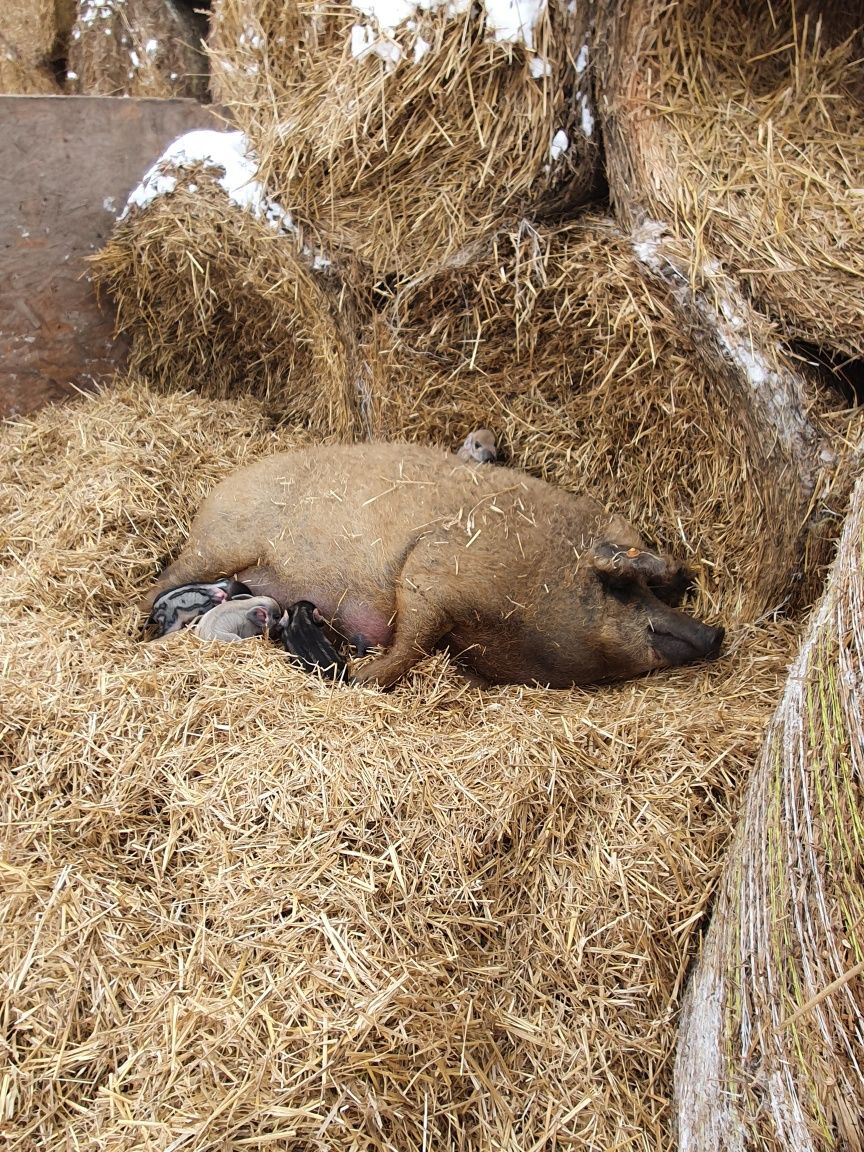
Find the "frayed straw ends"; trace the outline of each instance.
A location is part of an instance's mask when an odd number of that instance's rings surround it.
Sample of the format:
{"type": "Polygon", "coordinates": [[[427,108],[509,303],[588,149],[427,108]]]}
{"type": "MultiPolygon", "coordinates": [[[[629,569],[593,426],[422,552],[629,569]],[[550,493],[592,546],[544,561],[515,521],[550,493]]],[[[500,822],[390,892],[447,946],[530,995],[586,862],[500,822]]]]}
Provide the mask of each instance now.
{"type": "MultiPolygon", "coordinates": [[[[641,528],[646,535],[701,570],[699,614],[749,621],[808,592],[810,579],[826,559],[826,538],[836,532],[835,487],[849,480],[822,465],[817,495],[803,491],[787,456],[774,448],[777,438],[758,407],[748,406],[722,375],[704,368],[682,326],[671,293],[643,275],[628,239],[603,217],[588,217],[560,228],[503,233],[460,263],[398,294],[378,332],[379,347],[374,357],[373,424],[380,435],[455,443],[473,426],[493,427],[507,461],[578,491],[590,490],[641,528]],[[815,518],[806,520],[811,499],[815,518]]],[[[811,418],[819,423],[827,411],[823,396],[810,392],[811,418]]]]}
{"type": "Polygon", "coordinates": [[[600,151],[593,110],[590,6],[583,4],[468,4],[388,6],[370,4],[325,6],[305,0],[222,0],[215,9],[211,49],[215,89],[259,150],[267,177],[278,194],[290,197],[301,218],[317,227],[330,249],[348,251],[370,269],[374,281],[391,274],[407,277],[436,264],[470,240],[531,207],[574,205],[589,199],[599,184],[600,151]]]}
{"type": "Polygon", "coordinates": [[[0,596],[6,674],[0,684],[4,849],[2,960],[7,1051],[2,1102],[11,1148],[64,1149],[70,1140],[156,1150],[181,1138],[190,1151],[282,1141],[371,1148],[532,1146],[558,1142],[669,1147],[669,1060],[675,1037],[672,1012],[730,826],[738,782],[754,756],[791,647],[789,626],[739,629],[724,660],[598,691],[471,690],[437,657],[392,694],[327,685],[294,670],[267,644],[208,646],[183,633],[162,646],[142,645],[130,598],[145,588],[160,554],[177,548],[202,490],[245,458],[297,442],[295,433],[270,434],[258,403],[150,393],[140,382],[5,429],[0,460],[6,503],[0,596]]]}
{"type": "Polygon", "coordinates": [[[351,438],[359,429],[363,377],[357,343],[364,313],[327,259],[307,249],[289,214],[266,194],[241,133],[195,132],[175,142],[134,194],[105,248],[94,258],[94,279],[116,299],[119,327],[132,333],[131,366],[165,389],[196,389],[213,396],[254,394],[269,402],[274,416],[303,420],[323,434],[351,438]]]}
{"type": "Polygon", "coordinates": [[[824,596],[810,624],[752,778],[705,947],[688,996],[676,1064],[676,1104],[681,1152],[708,1152],[737,1147],[836,1149],[861,1150],[864,1080],[860,1061],[864,1019],[864,959],[862,953],[864,914],[862,762],[864,753],[861,706],[863,681],[862,604],[864,597],[864,481],[859,480],[824,596]]]}
{"type": "Polygon", "coordinates": [[[690,246],[691,274],[696,283],[714,260],[741,282],[760,308],[779,324],[784,335],[826,348],[839,359],[864,357],[864,305],[860,288],[864,271],[864,137],[860,129],[864,107],[864,23],[843,3],[762,5],[694,0],[672,6],[641,0],[629,5],[605,4],[601,21],[603,116],[611,192],[617,208],[638,222],[644,213],[662,222],[690,246]]]}

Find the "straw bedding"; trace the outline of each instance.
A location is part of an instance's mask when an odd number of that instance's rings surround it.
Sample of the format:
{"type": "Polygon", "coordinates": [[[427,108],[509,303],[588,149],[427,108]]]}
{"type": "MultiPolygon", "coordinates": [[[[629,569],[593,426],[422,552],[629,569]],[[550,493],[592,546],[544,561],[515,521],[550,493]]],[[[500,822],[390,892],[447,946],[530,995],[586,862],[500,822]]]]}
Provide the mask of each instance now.
{"type": "MultiPolygon", "coordinates": [[[[203,491],[237,463],[309,437],[299,429],[274,429],[260,401],[157,394],[135,379],[113,391],[8,427],[2,435],[2,692],[3,932],[0,937],[6,1055],[0,1102],[10,1149],[66,1149],[70,1142],[115,1149],[260,1147],[274,1142],[346,1148],[669,1147],[670,1071],[676,1007],[694,940],[731,827],[739,784],[757,753],[765,719],[777,699],[796,634],[791,623],[736,624],[740,591],[724,574],[714,593],[717,614],[732,624],[723,660],[597,690],[470,689],[439,656],[391,693],[328,686],[294,671],[264,643],[209,648],[184,633],[161,645],[141,645],[132,601],[181,539],[203,491]]],[[[592,455],[583,447],[558,468],[573,482],[592,455]]],[[[653,510],[662,536],[674,536],[661,499],[653,510]]],[[[646,458],[639,429],[630,429],[627,449],[646,458]]],[[[513,441],[529,458],[531,440],[513,441]]]]}
{"type": "Polygon", "coordinates": [[[227,104],[260,153],[269,184],[324,236],[328,248],[350,252],[370,269],[373,281],[389,275],[410,276],[441,261],[471,238],[527,210],[560,208],[586,201],[598,188],[600,154],[594,124],[591,42],[593,10],[589,4],[522,4],[519,9],[498,2],[437,4],[319,4],[310,0],[221,0],[214,6],[210,41],[215,99],[227,104]]]}
{"type": "MultiPolygon", "coordinates": [[[[806,483],[750,389],[733,388],[720,369],[700,363],[671,291],[643,276],[629,238],[604,216],[585,216],[569,225],[499,234],[491,245],[468,252],[460,263],[398,293],[387,309],[373,360],[372,423],[379,434],[458,442],[470,428],[487,424],[501,434],[505,453],[514,463],[569,486],[588,485],[666,547],[690,559],[702,572],[700,609],[711,613],[723,595],[726,610],[748,620],[811,592],[812,578],[824,561],[826,540],[835,534],[849,480],[844,469],[813,454],[806,483]]],[[[808,423],[842,460],[849,415],[830,415],[828,394],[803,377],[798,383],[807,390],[808,423]]]]}
{"type": "Polygon", "coordinates": [[[274,415],[304,420],[322,433],[349,437],[359,432],[365,383],[358,342],[364,325],[364,308],[326,257],[309,249],[289,216],[255,180],[255,159],[247,155],[243,135],[207,132],[187,135],[150,171],[92,267],[97,285],[111,292],[117,304],[118,326],[133,336],[130,365],[163,389],[196,389],[213,396],[255,394],[268,402],[274,415]]]}
{"type": "Polygon", "coordinates": [[[50,65],[58,31],[57,17],[54,0],[5,0],[0,7],[0,94],[47,94],[60,91],[50,65]]]}
{"type": "Polygon", "coordinates": [[[747,1148],[859,1151],[864,1145],[860,1121],[864,1111],[864,1076],[860,1062],[864,1032],[864,882],[861,865],[864,825],[862,699],[864,660],[862,648],[862,599],[864,588],[864,481],[859,480],[823,599],[810,624],[748,788],[744,814],[728,859],[715,914],[688,1000],[677,1061],[676,1100],[681,1151],[747,1148]]]}
{"type": "Polygon", "coordinates": [[[860,128],[864,104],[864,60],[861,13],[852,5],[791,3],[752,5],[742,0],[689,0],[671,5],[639,0],[633,4],[605,4],[596,43],[602,47],[601,77],[603,121],[610,187],[617,209],[636,221],[645,213],[665,223],[690,247],[690,276],[697,285],[714,260],[741,282],[761,310],[779,323],[783,334],[818,346],[838,360],[864,356],[864,308],[860,288],[864,265],[864,198],[860,184],[864,163],[864,140],[860,128]]]}
{"type": "Polygon", "coordinates": [[[201,43],[207,23],[190,8],[170,0],[79,0],[77,18],[71,31],[68,53],[67,91],[74,94],[150,97],[188,97],[202,100],[208,94],[208,67],[201,43]]]}

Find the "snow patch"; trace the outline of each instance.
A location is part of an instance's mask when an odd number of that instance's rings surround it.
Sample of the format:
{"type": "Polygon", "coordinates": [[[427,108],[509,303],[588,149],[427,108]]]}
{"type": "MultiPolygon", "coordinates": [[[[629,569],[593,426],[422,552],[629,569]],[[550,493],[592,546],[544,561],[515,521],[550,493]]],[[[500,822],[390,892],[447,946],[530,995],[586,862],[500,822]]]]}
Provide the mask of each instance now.
{"type": "MultiPolygon", "coordinates": [[[[472,0],[351,0],[352,7],[373,23],[353,24],[351,31],[351,49],[353,57],[358,58],[373,53],[387,62],[390,71],[402,57],[402,47],[394,41],[397,31],[404,27],[411,34],[416,34],[418,10],[429,13],[444,11],[448,19],[463,15],[472,8],[472,0]]],[[[486,38],[508,43],[522,43],[529,52],[535,51],[535,27],[546,11],[548,0],[481,0],[485,11],[486,38]]],[[[529,66],[535,79],[549,75],[552,69],[543,57],[538,56],[531,59],[529,66]]],[[[414,62],[421,60],[432,46],[420,36],[416,36],[414,44],[414,62]]]]}
{"type": "Polygon", "coordinates": [[[530,50],[534,49],[534,30],[540,18],[546,9],[546,0],[485,0],[486,18],[486,28],[493,32],[495,40],[499,42],[522,43],[530,50]]]}
{"type": "MultiPolygon", "coordinates": [[[[181,169],[195,165],[222,170],[223,174],[218,183],[226,192],[231,203],[252,214],[255,218],[266,221],[275,231],[297,232],[291,214],[268,196],[262,182],[257,179],[258,165],[245,134],[239,131],[225,133],[212,130],[198,130],[183,135],[173,142],[145,175],[141,183],[130,195],[119,219],[125,219],[132,206],[146,207],[158,197],[174,191],[177,186],[177,177],[164,169],[181,169]]],[[[320,270],[330,266],[330,260],[305,248],[304,253],[312,258],[313,268],[320,270]]],[[[197,185],[192,184],[189,190],[197,190],[197,185]]]]}
{"type": "Polygon", "coordinates": [[[385,36],[379,37],[373,28],[364,24],[354,24],[351,30],[351,45],[352,55],[357,58],[370,54],[376,55],[386,62],[391,69],[398,63],[402,55],[402,50],[399,44],[385,36]]]}
{"type": "Polygon", "coordinates": [[[594,117],[586,96],[582,94],[580,95],[581,109],[581,128],[584,135],[589,138],[592,136],[595,122],[594,117]]]}
{"type": "Polygon", "coordinates": [[[78,79],[78,74],[74,71],[67,71],[66,76],[66,80],[74,80],[78,79]]]}
{"type": "Polygon", "coordinates": [[[562,129],[557,131],[553,137],[550,147],[550,159],[554,161],[560,158],[569,147],[569,137],[565,131],[562,129]]]}
{"type": "Polygon", "coordinates": [[[587,43],[581,47],[575,63],[575,70],[577,75],[581,75],[587,68],[589,51],[587,43]]]}
{"type": "Polygon", "coordinates": [[[110,196],[103,199],[103,209],[110,213],[116,213],[116,197],[110,196]]]}
{"type": "Polygon", "coordinates": [[[144,51],[149,55],[153,55],[157,52],[159,45],[157,40],[149,38],[144,47],[144,51]]]}
{"type": "MultiPolygon", "coordinates": [[[[82,23],[87,24],[94,22],[97,18],[110,19],[116,14],[115,4],[111,0],[84,0],[81,5],[79,18],[82,23]]],[[[123,0],[118,0],[118,5],[122,7],[123,0]]]]}
{"type": "Polygon", "coordinates": [[[140,59],[137,53],[132,49],[129,54],[134,69],[140,68],[140,59]]]}

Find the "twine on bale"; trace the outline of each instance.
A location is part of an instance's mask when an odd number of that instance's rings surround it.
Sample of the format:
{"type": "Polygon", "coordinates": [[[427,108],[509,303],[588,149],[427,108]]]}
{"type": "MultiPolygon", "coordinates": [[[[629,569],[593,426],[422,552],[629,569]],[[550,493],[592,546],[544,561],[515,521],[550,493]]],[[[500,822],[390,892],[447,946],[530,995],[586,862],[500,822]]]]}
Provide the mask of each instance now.
{"type": "Polygon", "coordinates": [[[864,138],[860,129],[864,105],[864,18],[843,2],[813,5],[792,0],[754,7],[739,0],[688,0],[672,5],[649,0],[604,4],[597,37],[603,120],[610,188],[617,212],[636,225],[647,215],[663,224],[688,247],[688,276],[696,289],[717,261],[787,338],[806,340],[839,361],[864,357],[864,306],[860,289],[864,268],[864,195],[860,184],[864,165],[864,138]]]}
{"type": "MultiPolygon", "coordinates": [[[[509,462],[579,490],[587,485],[652,537],[661,523],[670,529],[661,546],[689,558],[702,573],[700,613],[715,612],[720,588],[735,592],[734,615],[746,621],[810,595],[837,527],[848,480],[832,454],[815,462],[806,487],[796,475],[787,445],[777,441],[775,420],[754,399],[733,386],[721,363],[701,364],[690,332],[682,326],[676,296],[663,281],[645,278],[630,239],[605,217],[587,216],[571,224],[501,233],[448,267],[397,293],[377,330],[378,347],[371,353],[373,426],[378,434],[456,443],[471,427],[492,426],[509,462]]],[[[856,424],[857,416],[830,413],[831,395],[808,384],[806,423],[842,457],[846,451],[836,434],[856,424]]]]}
{"type": "MultiPolygon", "coordinates": [[[[440,655],[426,661],[393,693],[330,686],[291,669],[274,646],[201,644],[185,633],[162,645],[142,645],[134,602],[163,558],[177,550],[201,495],[239,462],[310,439],[302,429],[272,431],[268,407],[251,397],[216,400],[179,392],[161,396],[137,381],[6,427],[0,440],[0,492],[4,505],[0,597],[5,673],[0,685],[3,856],[0,967],[7,1050],[1,1102],[10,1150],[65,1150],[69,1141],[158,1150],[180,1139],[191,1152],[283,1142],[390,1150],[421,1147],[670,1146],[669,1082],[677,997],[731,828],[738,787],[755,755],[795,639],[789,622],[736,627],[724,659],[598,690],[470,689],[440,655]]],[[[738,590],[724,580],[716,604],[721,618],[734,613],[738,590]]]]}
{"type": "Polygon", "coordinates": [[[310,0],[219,0],[214,7],[210,42],[215,98],[228,105],[260,154],[266,178],[277,194],[288,198],[303,220],[318,228],[328,249],[347,251],[369,268],[373,282],[390,275],[411,276],[445,259],[473,237],[529,209],[559,209],[586,201],[598,190],[600,158],[593,105],[590,6],[551,2],[516,5],[485,0],[485,4],[404,4],[396,10],[374,1],[321,5],[310,0]]]}
{"type": "Polygon", "coordinates": [[[359,342],[366,318],[363,304],[325,255],[308,247],[289,213],[269,195],[257,176],[256,162],[242,133],[193,132],[175,141],[133,194],[106,247],[93,259],[94,281],[116,300],[119,328],[133,335],[130,365],[164,388],[193,388],[214,396],[254,394],[269,401],[274,416],[304,421],[324,436],[351,438],[362,430],[367,383],[359,342]]]}
{"type": "Polygon", "coordinates": [[[860,1059],[864,1034],[864,985],[861,980],[864,903],[861,862],[864,839],[862,692],[864,688],[864,646],[862,636],[864,581],[864,481],[859,478],[823,598],[809,626],[753,775],[699,966],[688,993],[676,1061],[676,1109],[681,1152],[707,1152],[758,1147],[820,1151],[863,1148],[861,1118],[864,1113],[864,1079],[860,1059]]]}

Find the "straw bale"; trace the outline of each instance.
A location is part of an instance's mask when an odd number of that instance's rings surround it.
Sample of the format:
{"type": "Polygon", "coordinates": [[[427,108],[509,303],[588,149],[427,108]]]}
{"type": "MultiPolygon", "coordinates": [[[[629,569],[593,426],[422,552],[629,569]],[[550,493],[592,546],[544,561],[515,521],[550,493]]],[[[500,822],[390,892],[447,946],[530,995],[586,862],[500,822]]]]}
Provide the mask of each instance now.
{"type": "Polygon", "coordinates": [[[0,94],[9,95],[51,95],[60,94],[60,86],[52,70],[46,65],[31,64],[23,63],[0,42],[0,94]]]}
{"type": "MultiPolygon", "coordinates": [[[[309,437],[298,429],[273,429],[261,401],[157,394],[135,380],[5,428],[0,439],[0,496],[4,504],[0,591],[5,676],[0,680],[2,836],[0,980],[6,1046],[0,1105],[10,1152],[87,1146],[123,1149],[287,1147],[519,1149],[562,1146],[653,1150],[670,1147],[670,1068],[679,993],[732,823],[739,784],[757,754],[766,717],[775,705],[796,630],[787,621],[733,626],[724,659],[598,690],[548,691],[509,686],[481,692],[466,685],[441,656],[427,661],[391,694],[305,678],[265,644],[209,646],[184,633],[163,644],[141,645],[132,599],[146,587],[160,560],[179,546],[201,493],[236,464],[309,437]]],[[[724,617],[739,593],[727,583],[717,604],[724,617]]]]}
{"type": "Polygon", "coordinates": [[[0,94],[47,94],[60,92],[59,86],[51,68],[51,63],[58,31],[54,0],[5,0],[0,7],[0,94]]]}
{"type": "Polygon", "coordinates": [[[201,41],[206,32],[206,21],[190,8],[170,0],[78,0],[78,14],[70,36],[68,52],[67,90],[75,94],[154,97],[187,97],[204,100],[208,92],[208,67],[201,41]]]}
{"type": "Polygon", "coordinates": [[[606,217],[588,216],[569,224],[541,230],[526,225],[466,254],[463,260],[394,295],[378,334],[381,347],[373,357],[373,426],[378,433],[455,443],[472,427],[490,425],[500,436],[510,461],[575,489],[587,485],[661,543],[702,568],[700,608],[715,613],[722,595],[728,613],[747,620],[809,594],[835,534],[849,481],[841,464],[847,452],[846,427],[853,414],[831,416],[828,395],[801,378],[797,383],[807,390],[807,426],[818,430],[817,443],[829,446],[824,459],[814,456],[812,473],[804,478],[753,389],[737,388],[719,365],[705,365],[698,356],[673,294],[661,280],[646,279],[629,239],[606,217]]]}
{"type": "Polygon", "coordinates": [[[269,181],[326,239],[327,247],[349,251],[370,268],[374,281],[389,275],[410,276],[439,262],[477,235],[527,210],[550,211],[583,203],[598,191],[601,152],[594,127],[592,39],[593,5],[553,1],[515,6],[502,1],[387,4],[370,0],[322,5],[313,0],[219,0],[214,6],[210,42],[215,100],[227,104],[260,153],[269,181]]]}
{"type": "Polygon", "coordinates": [[[858,5],[788,1],[754,6],[743,0],[686,0],[672,5],[653,0],[638,0],[628,4],[606,3],[599,21],[601,107],[611,193],[618,211],[637,224],[646,215],[665,225],[688,248],[688,276],[699,287],[717,262],[786,336],[816,345],[842,361],[864,357],[864,301],[860,289],[864,267],[864,137],[860,129],[864,107],[864,17],[858,5]]]}
{"type": "Polygon", "coordinates": [[[858,480],[824,596],[810,623],[748,787],[744,812],[725,866],[722,885],[703,953],[689,990],[676,1063],[676,1104],[681,1152],[751,1148],[859,1152],[863,1148],[864,1078],[861,1061],[864,1020],[864,879],[861,867],[864,827],[862,696],[864,677],[862,598],[864,594],[864,480],[858,480]]]}
{"type": "Polygon", "coordinates": [[[256,176],[255,159],[241,133],[192,132],[174,142],[132,195],[105,248],[94,259],[94,280],[116,299],[119,328],[132,334],[131,366],[146,373],[152,382],[165,389],[194,388],[214,397],[253,393],[269,401],[274,415],[305,420],[321,433],[350,437],[360,430],[363,378],[358,336],[363,326],[363,310],[327,257],[308,248],[288,212],[270,198],[256,176]]]}

